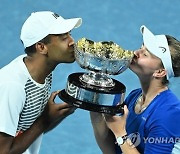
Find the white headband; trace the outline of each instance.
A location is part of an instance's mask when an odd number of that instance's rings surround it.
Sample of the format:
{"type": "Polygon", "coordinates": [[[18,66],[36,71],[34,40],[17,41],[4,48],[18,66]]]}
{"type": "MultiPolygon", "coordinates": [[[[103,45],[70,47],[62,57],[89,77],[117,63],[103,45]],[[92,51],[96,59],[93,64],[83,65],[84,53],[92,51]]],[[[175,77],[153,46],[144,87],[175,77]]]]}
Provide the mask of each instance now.
{"type": "Polygon", "coordinates": [[[162,62],[164,67],[167,72],[167,79],[174,77],[174,72],[173,72],[171,56],[170,51],[167,40],[165,35],[154,35],[145,25],[141,26],[140,30],[143,36],[143,38],[144,44],[149,51],[156,56],[161,59],[162,62]]]}

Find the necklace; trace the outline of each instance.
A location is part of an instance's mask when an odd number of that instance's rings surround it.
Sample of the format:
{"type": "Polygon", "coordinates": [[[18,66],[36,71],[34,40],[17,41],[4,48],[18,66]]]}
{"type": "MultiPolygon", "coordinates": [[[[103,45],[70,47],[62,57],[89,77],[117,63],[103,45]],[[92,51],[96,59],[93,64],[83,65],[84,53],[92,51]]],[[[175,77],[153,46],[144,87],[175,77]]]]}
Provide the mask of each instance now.
{"type": "Polygon", "coordinates": [[[147,100],[147,98],[145,99],[143,98],[143,94],[141,93],[137,99],[135,105],[135,113],[138,114],[142,113],[145,109],[146,111],[146,109],[154,98],[159,95],[164,91],[169,90],[167,89],[169,88],[165,87],[161,89],[156,92],[153,96],[154,97],[150,97],[149,99],[149,96],[147,100]]]}
{"type": "Polygon", "coordinates": [[[141,94],[138,98],[135,104],[135,112],[138,114],[142,113],[147,107],[149,104],[145,104],[143,100],[143,95],[141,94]]]}

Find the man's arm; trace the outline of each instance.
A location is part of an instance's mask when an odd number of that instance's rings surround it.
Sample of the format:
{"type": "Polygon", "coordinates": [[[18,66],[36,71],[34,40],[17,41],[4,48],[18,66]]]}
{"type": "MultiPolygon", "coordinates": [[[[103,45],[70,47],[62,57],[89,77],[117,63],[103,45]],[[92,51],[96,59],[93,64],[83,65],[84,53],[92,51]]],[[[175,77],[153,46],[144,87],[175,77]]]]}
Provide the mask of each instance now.
{"type": "Polygon", "coordinates": [[[38,118],[30,128],[25,131],[21,134],[16,137],[14,137],[4,133],[0,133],[0,150],[2,154],[15,154],[13,153],[19,154],[23,153],[33,142],[40,134],[42,134],[46,128],[48,126],[45,126],[45,125],[42,118],[38,118]]]}
{"type": "Polygon", "coordinates": [[[53,92],[50,97],[47,105],[44,111],[41,116],[37,119],[35,121],[31,126],[30,128],[25,131],[21,134],[15,137],[9,135],[4,133],[0,132],[0,154],[20,154],[24,152],[36,139],[37,138],[51,126],[54,122],[58,121],[62,121],[63,119],[69,115],[74,111],[72,107],[65,103],[57,104],[54,103],[54,99],[58,93],[59,92],[53,92]]]}

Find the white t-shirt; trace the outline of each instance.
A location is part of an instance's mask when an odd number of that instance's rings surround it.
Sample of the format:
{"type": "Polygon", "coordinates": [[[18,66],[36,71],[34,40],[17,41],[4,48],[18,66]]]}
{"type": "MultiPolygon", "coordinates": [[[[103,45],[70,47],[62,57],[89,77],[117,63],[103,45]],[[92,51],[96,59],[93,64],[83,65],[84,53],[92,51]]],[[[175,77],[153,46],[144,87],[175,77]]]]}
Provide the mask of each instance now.
{"type": "MultiPolygon", "coordinates": [[[[31,77],[27,69],[23,59],[26,55],[21,55],[15,59],[10,63],[4,67],[0,69],[0,126],[0,131],[15,137],[16,135],[20,135],[22,133],[32,125],[35,120],[39,117],[43,110],[48,100],[50,93],[51,86],[52,80],[52,74],[48,75],[46,79],[44,84],[40,84],[34,81],[31,77]]],[[[25,154],[35,154],[39,153],[40,146],[42,138],[42,133],[26,151],[25,154]]]]}

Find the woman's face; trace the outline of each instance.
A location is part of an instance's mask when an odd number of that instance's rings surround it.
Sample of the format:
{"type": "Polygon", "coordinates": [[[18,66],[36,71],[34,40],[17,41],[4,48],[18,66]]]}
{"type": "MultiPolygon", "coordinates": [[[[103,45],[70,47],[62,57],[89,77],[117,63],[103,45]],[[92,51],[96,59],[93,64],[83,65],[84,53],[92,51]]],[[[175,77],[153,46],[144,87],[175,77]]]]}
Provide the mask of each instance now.
{"type": "Polygon", "coordinates": [[[162,64],[160,59],[154,55],[149,52],[147,48],[143,45],[142,46],[138,51],[137,49],[134,53],[134,57],[130,66],[130,69],[139,76],[145,76],[143,77],[147,76],[148,77],[153,76],[153,74],[155,71],[160,69],[161,67],[162,69],[162,64]]]}

